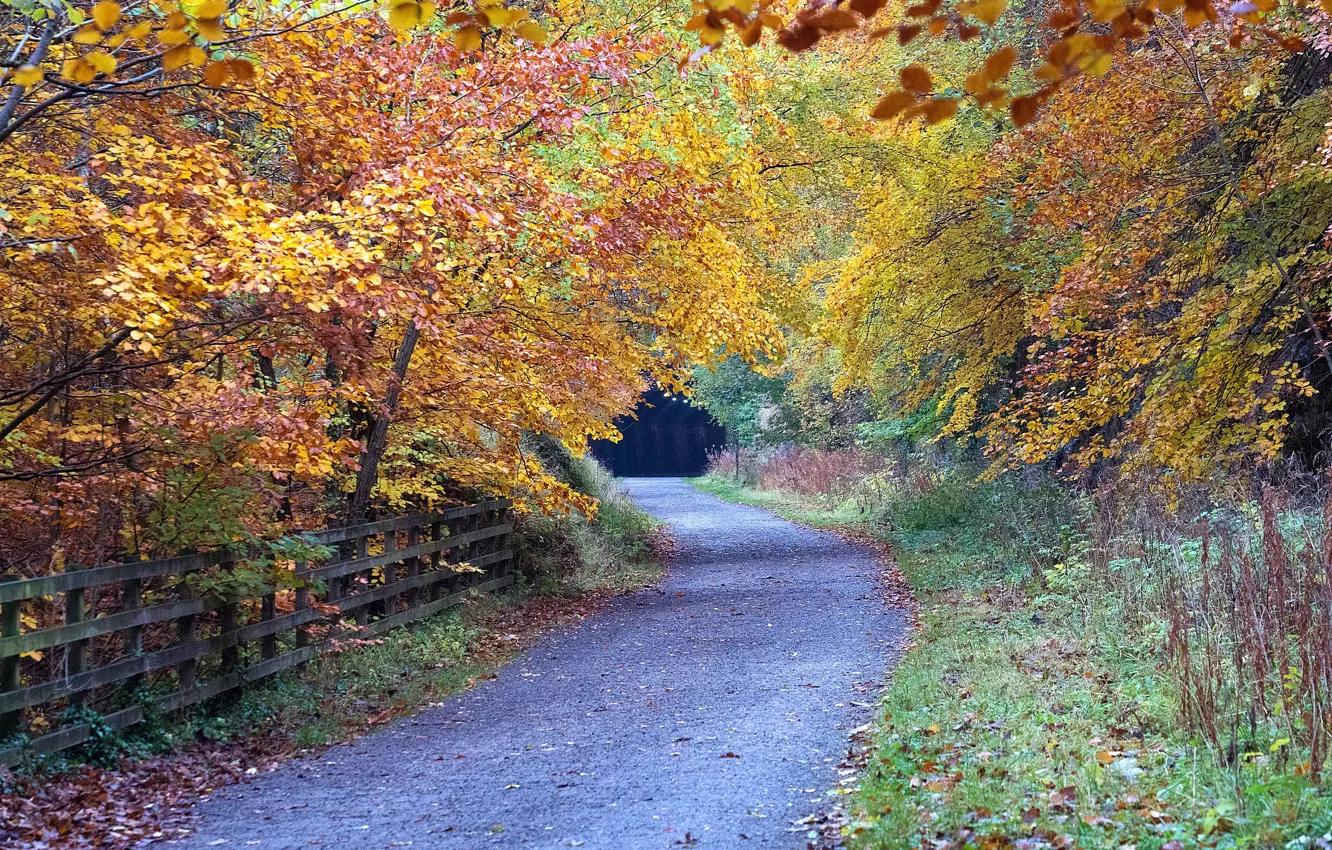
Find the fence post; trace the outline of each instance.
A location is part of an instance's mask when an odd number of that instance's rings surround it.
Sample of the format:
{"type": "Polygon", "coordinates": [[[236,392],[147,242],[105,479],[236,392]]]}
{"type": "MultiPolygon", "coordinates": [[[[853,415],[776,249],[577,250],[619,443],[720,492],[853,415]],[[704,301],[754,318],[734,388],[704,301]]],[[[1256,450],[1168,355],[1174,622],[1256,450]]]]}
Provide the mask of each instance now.
{"type": "MultiPolygon", "coordinates": [[[[142,606],[142,579],[130,579],[125,581],[122,587],[122,595],[121,610],[126,611],[134,610],[142,606]]],[[[125,630],[123,634],[123,647],[122,656],[127,657],[136,657],[142,654],[143,644],[141,627],[135,626],[125,630]]],[[[142,676],[135,675],[127,679],[124,686],[125,692],[132,693],[138,689],[142,681],[142,676]]]]}
{"type": "MultiPolygon", "coordinates": [[[[441,598],[446,582],[451,593],[453,578],[440,582],[438,581],[431,583],[429,597],[432,602],[441,598]]],[[[445,560],[442,549],[436,549],[431,555],[432,569],[438,571],[445,560]]],[[[431,541],[440,541],[443,530],[443,523],[438,520],[431,524],[431,541]]],[[[452,523],[449,526],[451,532],[452,523]]]]}
{"type": "MultiPolygon", "coordinates": [[[[195,657],[181,662],[177,667],[178,686],[181,691],[188,691],[196,688],[198,662],[195,657]]],[[[197,616],[192,614],[177,619],[177,645],[185,645],[193,643],[196,639],[197,616]]],[[[186,576],[182,576],[178,592],[178,598],[182,600],[189,600],[195,597],[194,589],[189,586],[186,576]]]]}
{"type": "MultiPolygon", "coordinates": [[[[365,590],[370,586],[371,570],[363,570],[352,574],[351,578],[354,583],[353,593],[361,591],[361,579],[364,578],[365,590]]],[[[360,559],[368,558],[368,551],[369,535],[357,537],[355,558],[360,559]]],[[[355,620],[358,628],[362,628],[367,625],[370,606],[362,604],[356,607],[355,620]]]]}
{"type": "MultiPolygon", "coordinates": [[[[276,591],[278,580],[278,567],[275,561],[272,573],[272,587],[262,596],[261,605],[261,620],[265,622],[270,621],[274,618],[276,609],[276,591]]],[[[277,633],[271,633],[263,636],[261,644],[261,653],[263,660],[269,660],[277,656],[277,633]]]]}
{"type": "MultiPolygon", "coordinates": [[[[0,605],[0,637],[18,637],[21,627],[20,612],[22,601],[16,600],[0,605]]],[[[20,686],[20,655],[16,654],[0,659],[0,692],[17,691],[20,686]]],[[[0,715],[0,739],[6,738],[20,731],[22,723],[22,710],[17,710],[0,715]]],[[[5,574],[0,577],[0,583],[19,580],[19,576],[12,574],[5,574]]]]}
{"type": "MultiPolygon", "coordinates": [[[[237,604],[237,595],[234,591],[234,587],[225,587],[224,592],[224,600],[218,609],[219,621],[219,636],[234,633],[238,627],[237,604]]],[[[223,648],[221,652],[221,664],[223,673],[233,672],[239,667],[241,647],[238,641],[223,648]]],[[[219,567],[219,571],[234,581],[235,562],[229,553],[219,567]]]]}
{"type": "MultiPolygon", "coordinates": [[[[78,588],[65,592],[65,621],[67,625],[82,623],[85,618],[86,589],[78,588]]],[[[71,641],[66,647],[66,679],[85,671],[87,640],[71,641]]],[[[71,705],[81,705],[86,702],[87,692],[72,694],[70,698],[71,705]]],[[[66,563],[65,572],[73,572],[79,569],[78,564],[66,563]]]]}
{"type": "MultiPolygon", "coordinates": [[[[495,572],[496,576],[502,578],[508,575],[510,568],[510,558],[506,558],[500,562],[496,566],[495,572]]],[[[502,552],[507,549],[508,539],[508,532],[498,535],[495,539],[495,552],[502,552]]],[[[497,523],[503,525],[508,519],[508,506],[504,505],[497,511],[496,516],[497,523]]]]}
{"type": "MultiPolygon", "coordinates": [[[[304,560],[296,560],[294,572],[296,583],[294,605],[295,611],[300,612],[308,610],[310,606],[309,599],[309,590],[304,576],[308,569],[308,563],[304,560]]],[[[311,640],[307,625],[298,625],[296,631],[296,648],[303,648],[310,645],[311,640]]]]}
{"type": "MultiPolygon", "coordinates": [[[[420,556],[412,556],[405,561],[406,576],[409,581],[416,579],[420,573],[420,556]]],[[[406,591],[405,598],[406,609],[411,610],[417,606],[419,597],[418,590],[414,587],[406,591]]],[[[409,548],[420,544],[420,530],[419,526],[412,526],[408,532],[407,544],[409,548]]]]}
{"type": "MultiPolygon", "coordinates": [[[[479,531],[484,527],[486,512],[478,511],[471,516],[464,527],[464,533],[471,533],[479,531]]],[[[463,552],[460,556],[460,560],[469,563],[477,557],[481,541],[474,541],[463,546],[463,552]]],[[[465,577],[464,586],[471,587],[481,582],[484,578],[474,573],[468,572],[465,577]]]]}
{"type": "MultiPolygon", "coordinates": [[[[388,596],[371,606],[378,617],[388,616],[393,613],[396,607],[396,596],[388,596]]],[[[394,561],[385,564],[382,568],[383,583],[387,586],[394,584],[398,581],[398,562],[394,561]]],[[[383,533],[383,551],[386,556],[397,551],[397,530],[388,530],[383,533]]]]}

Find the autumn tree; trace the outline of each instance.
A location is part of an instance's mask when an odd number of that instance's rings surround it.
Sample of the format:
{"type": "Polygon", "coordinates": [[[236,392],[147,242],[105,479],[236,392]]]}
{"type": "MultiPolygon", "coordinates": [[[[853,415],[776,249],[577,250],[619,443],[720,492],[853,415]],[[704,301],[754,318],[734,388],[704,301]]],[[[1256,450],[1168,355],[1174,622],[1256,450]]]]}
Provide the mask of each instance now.
{"type": "MultiPolygon", "coordinates": [[[[29,118],[7,138],[2,158],[4,407],[1,473],[9,565],[36,572],[57,561],[162,554],[434,503],[477,489],[526,494],[547,507],[591,507],[521,454],[524,432],[550,433],[578,451],[589,438],[614,435],[611,419],[631,406],[649,379],[678,388],[693,364],[730,353],[776,353],[771,312],[783,301],[754,257],[768,237],[757,166],[742,126],[687,103],[697,91],[655,96],[674,77],[672,41],[627,31],[567,38],[541,48],[523,13],[483,12],[519,36],[494,35],[476,19],[402,20],[394,9],[324,15],[308,10],[298,25],[263,27],[223,85],[202,76],[135,96],[72,97],[29,118]]],[[[206,36],[187,14],[192,45],[206,36]]],[[[97,31],[119,33],[120,19],[97,31]]]]}

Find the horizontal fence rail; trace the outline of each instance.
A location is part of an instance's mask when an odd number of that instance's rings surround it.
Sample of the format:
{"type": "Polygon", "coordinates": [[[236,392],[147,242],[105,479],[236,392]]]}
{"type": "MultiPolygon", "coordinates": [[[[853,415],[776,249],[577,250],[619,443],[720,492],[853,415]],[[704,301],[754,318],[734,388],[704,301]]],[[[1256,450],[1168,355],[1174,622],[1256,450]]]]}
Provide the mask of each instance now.
{"type": "Polygon", "coordinates": [[[346,641],[372,637],[453,606],[476,592],[497,590],[511,584],[509,500],[496,501],[298,535],[292,555],[222,551],[83,569],[71,565],[61,574],[29,580],[0,576],[0,743],[0,763],[13,766],[30,753],[53,753],[85,742],[102,731],[125,729],[153,715],[182,709],[309,661],[346,641]]]}

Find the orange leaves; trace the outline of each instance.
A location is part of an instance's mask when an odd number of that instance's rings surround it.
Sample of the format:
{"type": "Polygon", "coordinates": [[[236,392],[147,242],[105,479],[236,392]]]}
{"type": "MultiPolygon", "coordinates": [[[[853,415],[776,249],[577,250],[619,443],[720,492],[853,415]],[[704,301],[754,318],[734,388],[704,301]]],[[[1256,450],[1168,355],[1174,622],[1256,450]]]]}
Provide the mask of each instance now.
{"type": "Polygon", "coordinates": [[[175,13],[167,17],[166,26],[156,34],[159,42],[166,45],[185,45],[191,41],[190,35],[185,30],[188,20],[183,14],[175,13]]]}
{"type": "MultiPolygon", "coordinates": [[[[871,117],[881,121],[899,117],[923,117],[931,126],[955,117],[961,103],[961,97],[939,96],[921,99],[934,91],[934,82],[928,70],[923,65],[911,65],[898,72],[903,90],[890,93],[879,100],[871,112],[871,117]]],[[[1010,74],[1017,57],[1017,50],[1010,46],[1001,48],[990,55],[980,69],[968,76],[964,90],[981,106],[988,108],[1007,102],[1007,91],[998,85],[1010,74]]]]}
{"type": "Polygon", "coordinates": [[[960,98],[936,97],[926,102],[921,108],[921,114],[931,126],[950,119],[957,113],[960,98]]]}
{"type": "Polygon", "coordinates": [[[933,81],[928,71],[921,65],[911,65],[900,70],[899,77],[903,90],[890,93],[882,98],[870,113],[873,118],[880,121],[892,119],[901,115],[908,117],[923,115],[929,123],[934,124],[951,117],[957,111],[957,101],[953,98],[935,98],[919,104],[918,96],[929,94],[933,88],[933,81]]]}
{"type": "Polygon", "coordinates": [[[482,36],[481,31],[477,26],[468,25],[460,27],[454,31],[451,38],[455,47],[464,52],[472,51],[478,49],[482,43],[482,36]]]}
{"type": "Polygon", "coordinates": [[[536,44],[545,44],[550,39],[545,29],[538,24],[530,21],[524,21],[515,28],[515,32],[520,38],[536,44]]]}
{"type": "Polygon", "coordinates": [[[41,69],[32,65],[24,65],[10,73],[6,79],[10,83],[21,86],[31,86],[42,80],[44,75],[41,69]]]}
{"type": "Polygon", "coordinates": [[[779,31],[776,38],[778,43],[791,52],[802,52],[811,48],[818,42],[821,36],[818,30],[811,27],[797,27],[793,26],[779,31]]]}
{"type": "Polygon", "coordinates": [[[204,68],[204,80],[207,85],[213,87],[220,87],[233,80],[241,84],[250,84],[255,82],[257,74],[253,64],[247,60],[235,59],[210,61],[204,68]]]}
{"type": "Polygon", "coordinates": [[[95,67],[81,58],[66,61],[62,66],[61,75],[77,83],[84,84],[90,83],[96,78],[98,73],[95,67]]]}
{"type": "MultiPolygon", "coordinates": [[[[1010,114],[1019,125],[1029,124],[1042,103],[1063,81],[1080,75],[1103,76],[1110,71],[1116,50],[1126,42],[1145,37],[1159,14],[1181,14],[1187,27],[1196,28],[1219,20],[1214,0],[1092,0],[1059,0],[1060,6],[1049,13],[1043,24],[1050,46],[1044,61],[1031,71],[1042,86],[1037,92],[1024,95],[1014,107],[1008,90],[999,84],[1020,60],[1017,45],[1001,45],[997,53],[1005,67],[980,69],[969,76],[964,88],[977,104],[989,110],[1010,106],[1010,114]],[[1086,32],[1084,25],[1098,25],[1086,32]]],[[[961,0],[950,13],[942,0],[921,0],[905,7],[902,21],[870,31],[868,38],[873,41],[895,33],[898,45],[909,45],[924,35],[946,38],[951,30],[959,41],[972,40],[986,27],[998,26],[1009,0],[961,0]]],[[[826,36],[857,28],[887,5],[881,0],[847,0],[805,8],[778,36],[777,41],[790,52],[803,52],[816,46],[826,36]]],[[[1229,10],[1240,19],[1241,27],[1229,38],[1232,48],[1245,44],[1245,26],[1262,27],[1263,17],[1277,8],[1277,0],[1236,0],[1229,10]]],[[[1266,28],[1261,31],[1268,43],[1274,43],[1293,53],[1307,49],[1304,38],[1288,31],[1266,28]]],[[[900,97],[883,98],[871,112],[876,116],[903,114],[900,97]]],[[[745,45],[756,44],[762,28],[738,23],[745,45]]],[[[711,46],[719,45],[728,23],[718,19],[705,42],[711,46]]],[[[1321,5],[1332,14],[1332,0],[1320,0],[1321,5]]],[[[943,115],[945,107],[932,107],[931,115],[943,115]]]]}
{"type": "Polygon", "coordinates": [[[222,18],[227,12],[227,0],[205,0],[195,10],[195,28],[199,35],[209,41],[220,41],[226,38],[226,32],[223,26],[222,18]]]}
{"type": "Polygon", "coordinates": [[[1010,118],[1017,127],[1025,127],[1033,122],[1040,107],[1040,99],[1035,96],[1023,96],[1013,100],[1010,106],[1010,118]]]}
{"type": "Polygon", "coordinates": [[[707,12],[698,15],[691,19],[685,26],[686,31],[697,31],[700,44],[706,47],[713,47],[719,44],[725,36],[725,21],[713,12],[707,12]]]}
{"type": "Polygon", "coordinates": [[[1126,10],[1126,3],[1122,0],[1091,0],[1089,4],[1092,20],[1098,23],[1108,23],[1121,16],[1126,10]]]}
{"type": "Polygon", "coordinates": [[[887,5],[887,0],[849,0],[846,6],[865,19],[871,18],[875,15],[887,5]]]}
{"type": "Polygon", "coordinates": [[[94,51],[85,55],[84,60],[101,74],[108,75],[112,74],[116,69],[118,64],[116,59],[109,54],[101,51],[94,51]]]}
{"type": "Polygon", "coordinates": [[[208,61],[207,53],[195,44],[182,44],[168,50],[162,57],[162,67],[169,72],[188,66],[203,67],[208,61]]]}
{"type": "Polygon", "coordinates": [[[230,76],[230,72],[225,61],[214,61],[209,63],[205,66],[204,73],[204,80],[207,85],[211,87],[221,87],[227,82],[230,76]]]}
{"type": "Polygon", "coordinates": [[[990,26],[995,25],[1006,8],[1008,0],[965,0],[957,5],[959,14],[972,16],[990,26]]]}
{"type": "Polygon", "coordinates": [[[919,66],[910,66],[903,69],[900,75],[904,90],[892,92],[880,99],[870,114],[875,120],[886,121],[900,116],[905,118],[922,117],[931,125],[951,119],[958,111],[960,98],[943,96],[921,99],[932,91],[933,83],[927,71],[919,66]]]}
{"type": "Polygon", "coordinates": [[[999,49],[988,57],[983,65],[982,72],[985,80],[991,84],[1001,81],[1009,75],[1017,58],[1017,49],[1010,45],[999,49]]]}
{"type": "MultiPolygon", "coordinates": [[[[702,51],[682,61],[681,67],[722,43],[729,29],[734,29],[746,47],[760,43],[764,29],[781,30],[783,23],[780,17],[768,11],[771,0],[760,3],[749,0],[696,0],[692,4],[694,15],[686,25],[685,30],[697,32],[702,51]]],[[[805,27],[799,32],[779,31],[777,37],[779,43],[794,51],[806,49],[817,41],[818,31],[805,27]]],[[[828,7],[817,14],[831,14],[827,20],[828,26],[836,26],[838,21],[850,13],[837,7],[828,7]]]]}
{"type": "Polygon", "coordinates": [[[1209,22],[1214,23],[1218,20],[1217,12],[1210,0],[1186,0],[1184,7],[1184,20],[1188,27],[1195,28],[1209,22]]]}
{"type": "MultiPolygon", "coordinates": [[[[522,40],[536,44],[545,44],[549,38],[543,27],[531,20],[528,10],[517,6],[506,6],[499,0],[479,0],[473,12],[458,10],[450,12],[444,22],[452,28],[450,40],[457,49],[463,52],[471,52],[482,48],[484,31],[490,29],[507,29],[522,40]]],[[[407,32],[427,26],[435,16],[437,4],[423,0],[388,0],[385,10],[387,22],[392,29],[398,32],[407,32]]]]}
{"type": "Polygon", "coordinates": [[[872,117],[882,121],[901,116],[905,118],[923,117],[931,126],[953,118],[959,107],[960,99],[953,97],[935,97],[922,100],[915,95],[905,91],[891,93],[882,98],[871,112],[872,117]]]}
{"type": "Polygon", "coordinates": [[[870,114],[874,119],[882,121],[890,120],[916,104],[917,98],[909,92],[903,91],[897,91],[884,96],[876,105],[870,114]]]}
{"type": "Polygon", "coordinates": [[[912,65],[902,69],[899,73],[902,86],[906,91],[921,94],[929,93],[933,86],[932,78],[928,71],[921,65],[912,65]]]}
{"type": "Polygon", "coordinates": [[[834,6],[826,8],[808,20],[808,25],[824,33],[833,33],[856,29],[860,24],[861,19],[851,11],[834,6]]]}

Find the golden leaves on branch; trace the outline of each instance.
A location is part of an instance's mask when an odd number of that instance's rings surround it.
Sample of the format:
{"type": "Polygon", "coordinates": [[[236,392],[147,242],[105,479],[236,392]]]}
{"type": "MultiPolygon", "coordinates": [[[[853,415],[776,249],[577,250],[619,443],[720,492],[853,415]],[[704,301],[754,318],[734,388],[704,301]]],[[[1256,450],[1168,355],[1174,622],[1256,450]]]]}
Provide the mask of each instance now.
{"type": "Polygon", "coordinates": [[[882,121],[892,119],[917,103],[917,96],[905,91],[894,91],[883,97],[876,105],[870,114],[874,119],[882,121]]]}
{"type": "Polygon", "coordinates": [[[15,70],[8,76],[6,81],[15,85],[22,86],[30,86],[39,82],[43,79],[44,75],[40,68],[32,65],[24,65],[15,70]]]}
{"type": "Polygon", "coordinates": [[[121,8],[118,3],[107,0],[103,0],[93,6],[91,13],[94,25],[102,32],[110,31],[119,20],[121,16],[121,8]]]}
{"type": "MultiPolygon", "coordinates": [[[[222,58],[210,62],[205,46],[231,38],[225,18],[231,13],[227,0],[208,0],[180,5],[156,6],[151,10],[135,9],[128,13],[115,0],[100,0],[84,13],[72,10],[69,18],[80,26],[70,38],[69,45],[83,45],[92,49],[83,53],[67,50],[59,57],[61,77],[82,85],[93,83],[100,76],[111,80],[121,65],[130,58],[137,66],[145,59],[158,59],[164,72],[172,72],[189,67],[204,68],[203,84],[215,87],[232,80],[249,83],[256,78],[255,66],[248,59],[222,58]],[[137,51],[126,50],[136,42],[139,46],[137,51]]],[[[42,68],[26,66],[9,76],[8,82],[24,85],[35,85],[45,77],[42,68]]]]}
{"type": "Polygon", "coordinates": [[[756,4],[755,0],[695,0],[691,5],[693,15],[685,26],[686,31],[697,32],[702,52],[710,51],[721,43],[725,35],[728,24],[736,30],[744,46],[753,46],[761,40],[763,28],[778,30],[783,24],[781,18],[767,11],[769,3],[756,4]]]}
{"type": "Polygon", "coordinates": [[[199,35],[211,42],[224,40],[227,36],[222,23],[222,18],[227,12],[227,0],[206,0],[195,11],[195,28],[199,35]]]}
{"type": "Polygon", "coordinates": [[[415,2],[415,0],[409,0],[405,2],[391,2],[387,8],[387,20],[391,28],[397,31],[405,31],[428,24],[432,20],[435,13],[435,4],[431,2],[415,2]]]}
{"type": "MultiPolygon", "coordinates": [[[[519,38],[535,44],[546,44],[549,38],[545,28],[531,20],[528,10],[514,6],[506,6],[499,0],[480,0],[473,11],[455,10],[445,18],[446,25],[454,28],[450,38],[451,42],[458,50],[466,52],[477,50],[483,45],[483,31],[490,29],[508,29],[519,38]]],[[[432,2],[419,2],[415,0],[389,0],[385,8],[386,19],[391,28],[399,32],[406,32],[428,25],[435,15],[436,5],[432,2]]]]}
{"type": "Polygon", "coordinates": [[[212,87],[220,87],[232,80],[244,85],[255,83],[257,76],[256,69],[249,61],[241,59],[213,60],[204,67],[204,76],[206,84],[212,87]]]}

